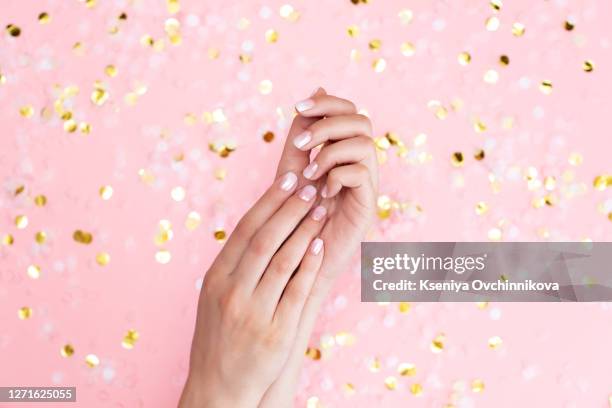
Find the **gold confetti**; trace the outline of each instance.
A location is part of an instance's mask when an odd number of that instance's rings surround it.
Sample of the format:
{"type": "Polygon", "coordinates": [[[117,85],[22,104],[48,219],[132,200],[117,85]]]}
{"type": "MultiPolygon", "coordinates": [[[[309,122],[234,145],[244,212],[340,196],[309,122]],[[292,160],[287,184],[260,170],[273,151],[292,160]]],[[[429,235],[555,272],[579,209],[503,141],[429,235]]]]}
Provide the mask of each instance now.
{"type": "Polygon", "coordinates": [[[343,385],[343,390],[345,394],[345,395],[350,396],[354,395],[355,391],[355,386],[351,383],[347,383],[343,385]]]}
{"type": "Polygon", "coordinates": [[[488,239],[492,241],[497,241],[501,240],[502,234],[501,230],[499,228],[493,227],[495,228],[491,228],[488,232],[488,239]]]}
{"type": "Polygon", "coordinates": [[[368,44],[370,50],[375,51],[379,50],[380,49],[382,44],[380,39],[372,39],[368,44]]]}
{"type": "Polygon", "coordinates": [[[477,203],[475,207],[475,211],[477,215],[481,215],[485,214],[488,210],[488,205],[483,201],[481,201],[477,203]]]}
{"type": "Polygon", "coordinates": [[[564,29],[567,31],[572,31],[575,27],[574,23],[568,20],[567,19],[564,23],[564,29]]]}
{"type": "Polygon", "coordinates": [[[51,17],[50,16],[47,12],[41,12],[38,16],[38,20],[40,24],[47,24],[51,21],[51,17]]]}
{"type": "Polygon", "coordinates": [[[483,381],[479,379],[475,379],[477,380],[472,381],[472,385],[471,387],[472,391],[476,393],[480,393],[484,391],[485,386],[483,381]]]}
{"type": "Polygon", "coordinates": [[[388,376],[384,381],[385,387],[389,390],[395,390],[397,387],[397,379],[393,376],[388,376]]]}
{"type": "Polygon", "coordinates": [[[478,308],[482,310],[486,309],[489,303],[487,302],[477,302],[476,304],[478,308]]]}
{"type": "Polygon", "coordinates": [[[188,215],[186,220],[185,223],[186,228],[191,231],[197,229],[201,222],[201,217],[199,213],[195,211],[191,211],[188,215]]]}
{"type": "Polygon", "coordinates": [[[612,186],[612,175],[604,174],[596,177],[595,178],[593,182],[593,185],[596,190],[603,191],[607,189],[608,187],[612,186]]]}
{"type": "Polygon", "coordinates": [[[415,376],[416,374],[416,367],[414,364],[410,363],[401,363],[398,367],[397,372],[402,376],[415,376]]]}
{"type": "Polygon", "coordinates": [[[509,57],[506,55],[502,55],[499,57],[499,61],[500,65],[504,66],[508,66],[510,62],[509,57]]]}
{"type": "Polygon", "coordinates": [[[20,229],[24,229],[27,227],[29,220],[28,222],[28,217],[25,215],[19,215],[15,218],[14,222],[17,228],[20,229]]]}
{"type": "Polygon", "coordinates": [[[21,28],[13,24],[9,24],[6,26],[6,30],[9,35],[13,37],[18,37],[21,33],[21,28]]]}
{"type": "Polygon", "coordinates": [[[594,69],[594,64],[591,60],[587,60],[583,62],[583,70],[586,72],[592,72],[594,69]]]}
{"type": "Polygon", "coordinates": [[[399,302],[398,306],[400,313],[406,313],[410,311],[411,305],[409,302],[399,302]]]}
{"type": "Polygon", "coordinates": [[[422,385],[418,383],[415,383],[410,386],[410,391],[412,395],[418,396],[422,395],[423,391],[423,389],[422,385]]]}
{"type": "Polygon", "coordinates": [[[461,52],[458,56],[458,60],[459,64],[465,66],[469,64],[471,60],[471,56],[469,52],[465,51],[463,52],[461,52]]]}
{"type": "Polygon", "coordinates": [[[41,207],[45,206],[47,202],[47,200],[46,196],[42,195],[38,195],[34,198],[34,202],[36,206],[41,207]]]}
{"type": "Polygon", "coordinates": [[[161,219],[158,225],[158,232],[155,237],[154,241],[156,245],[161,246],[173,238],[173,233],[171,224],[169,220],[161,219]]]}
{"type": "Polygon", "coordinates": [[[2,85],[6,83],[7,82],[7,78],[4,74],[3,75],[1,71],[0,74],[0,85],[2,85]]]}
{"type": "Polygon", "coordinates": [[[110,254],[109,254],[106,252],[101,252],[96,255],[96,262],[101,266],[105,266],[109,263],[111,259],[110,254]]]}
{"type": "Polygon", "coordinates": [[[93,368],[94,368],[99,365],[100,361],[98,357],[94,354],[88,354],[85,359],[85,361],[88,367],[93,368]]]}
{"type": "Polygon", "coordinates": [[[273,29],[268,29],[265,33],[265,38],[266,42],[271,43],[276,43],[278,40],[279,35],[277,31],[273,29]]]}
{"type": "Polygon", "coordinates": [[[410,42],[403,42],[400,47],[402,55],[409,57],[413,56],[415,53],[415,46],[410,42]]]}
{"type": "Polygon", "coordinates": [[[491,0],[490,3],[490,5],[494,11],[500,11],[503,5],[501,0],[491,0]]]}
{"type": "Polygon", "coordinates": [[[518,22],[515,22],[512,27],[512,34],[517,37],[523,36],[525,32],[525,27],[522,23],[518,22]]]}
{"type": "Polygon", "coordinates": [[[166,264],[170,262],[171,258],[171,253],[167,250],[163,250],[163,249],[156,252],[155,257],[156,261],[161,264],[166,264]]]}
{"type": "Polygon", "coordinates": [[[117,73],[118,75],[118,71],[117,69],[114,65],[110,64],[106,66],[104,71],[106,75],[112,78],[112,77],[116,77],[117,73]]]}
{"type": "Polygon", "coordinates": [[[7,246],[13,245],[14,243],[14,237],[10,234],[6,234],[2,236],[2,245],[7,246]]]}
{"type": "Polygon", "coordinates": [[[98,106],[102,106],[107,100],[109,97],[109,95],[102,83],[98,81],[96,81],[94,85],[94,89],[92,92],[91,96],[91,100],[94,104],[98,106]]]}
{"type": "Polygon", "coordinates": [[[611,210],[608,214],[608,217],[609,221],[612,221],[612,212],[611,210]]]}
{"type": "Polygon", "coordinates": [[[410,23],[412,21],[413,17],[413,12],[409,9],[403,9],[398,13],[398,17],[399,17],[402,24],[406,25],[410,23]]]}
{"type": "Polygon", "coordinates": [[[354,38],[358,36],[360,31],[358,26],[356,25],[352,25],[347,28],[347,32],[349,36],[354,38]]]}
{"type": "Polygon", "coordinates": [[[216,241],[221,243],[225,241],[226,237],[226,233],[224,229],[219,227],[215,229],[214,234],[213,234],[216,241]]]}
{"type": "Polygon", "coordinates": [[[263,95],[267,95],[271,93],[272,91],[273,86],[272,81],[265,79],[267,80],[262,80],[259,84],[259,92],[263,95]]]}
{"type": "Polygon", "coordinates": [[[25,187],[24,185],[20,185],[15,189],[14,194],[16,196],[24,192],[25,191],[25,187]]]}
{"type": "Polygon", "coordinates": [[[487,129],[487,128],[486,124],[482,121],[478,119],[476,121],[475,119],[473,126],[474,126],[474,130],[478,133],[482,133],[486,131],[487,129]]]}
{"type": "Polygon", "coordinates": [[[308,347],[305,352],[305,355],[312,360],[316,361],[321,359],[322,354],[321,352],[318,348],[308,347]]]}
{"type": "Polygon", "coordinates": [[[179,0],[168,0],[166,1],[167,7],[167,9],[170,14],[175,14],[179,12],[180,10],[180,5],[179,0]]]}
{"type": "Polygon", "coordinates": [[[482,160],[485,158],[485,152],[483,149],[479,149],[475,152],[474,156],[475,160],[481,161],[482,160]]]}
{"type": "Polygon", "coordinates": [[[28,265],[27,272],[28,276],[33,279],[37,279],[40,277],[41,271],[39,266],[37,265],[30,265],[29,267],[28,265]]]}
{"type": "Polygon", "coordinates": [[[488,345],[492,350],[496,350],[500,348],[503,342],[501,338],[498,336],[492,336],[488,341],[488,345]]]}
{"type": "Polygon", "coordinates": [[[433,353],[440,353],[444,348],[445,339],[445,335],[443,334],[438,334],[432,341],[430,348],[433,353]]]}
{"type": "Polygon", "coordinates": [[[499,76],[498,72],[492,69],[490,69],[485,72],[483,79],[486,83],[493,84],[497,83],[499,78],[499,76]]]}
{"type": "Polygon", "coordinates": [[[105,185],[101,187],[100,186],[99,193],[100,197],[104,200],[109,200],[112,196],[114,191],[111,185],[105,185]]]}
{"type": "Polygon", "coordinates": [[[553,86],[552,82],[548,80],[543,80],[545,81],[542,81],[539,88],[540,88],[540,91],[546,95],[550,95],[552,92],[553,86]]]}
{"type": "Polygon", "coordinates": [[[33,116],[34,112],[34,108],[30,105],[26,105],[22,107],[21,107],[19,111],[21,116],[27,118],[29,118],[33,116]]]}
{"type": "Polygon", "coordinates": [[[66,358],[71,357],[74,353],[74,347],[70,344],[66,344],[60,349],[60,353],[62,357],[66,358]]]}
{"type": "Polygon", "coordinates": [[[69,119],[64,122],[63,127],[66,132],[72,133],[76,131],[78,127],[78,126],[75,120],[71,119],[69,119]]]}
{"type": "Polygon", "coordinates": [[[91,243],[93,239],[93,237],[91,233],[81,230],[75,230],[73,234],[73,239],[74,241],[82,244],[86,244],[86,245],[91,243]]]}
{"type": "Polygon", "coordinates": [[[391,199],[387,196],[383,195],[378,197],[377,201],[378,211],[377,211],[379,218],[384,219],[388,218],[391,216],[392,208],[392,203],[391,199]]]}
{"type": "Polygon", "coordinates": [[[220,51],[218,48],[212,47],[210,49],[209,47],[207,54],[210,60],[211,59],[217,59],[220,55],[220,51]]]}
{"type": "Polygon", "coordinates": [[[136,342],[139,338],[139,333],[135,330],[131,329],[129,330],[128,330],[122,341],[122,346],[126,349],[133,349],[134,346],[136,342]]]}
{"type": "Polygon", "coordinates": [[[372,66],[375,72],[380,73],[384,71],[386,67],[386,60],[382,58],[378,58],[373,61],[372,66]]]}
{"type": "Polygon", "coordinates": [[[464,162],[464,157],[462,152],[454,152],[451,157],[451,162],[454,167],[459,167],[463,166],[464,162]]]}
{"type": "Polygon", "coordinates": [[[486,29],[489,31],[497,31],[500,25],[500,21],[496,16],[492,16],[487,19],[485,23],[486,29]]]}
{"type": "Polygon", "coordinates": [[[174,187],[171,191],[171,198],[175,201],[179,202],[183,201],[186,195],[186,192],[184,188],[180,186],[176,186],[178,187],[174,187]]]}
{"type": "Polygon", "coordinates": [[[568,159],[569,164],[573,166],[579,166],[583,161],[583,156],[579,153],[574,152],[572,153],[571,153],[568,159]]]}
{"type": "Polygon", "coordinates": [[[84,134],[90,134],[92,128],[90,124],[86,122],[80,122],[78,126],[79,131],[84,134]]]}
{"type": "Polygon", "coordinates": [[[18,315],[19,319],[24,320],[28,319],[32,316],[33,312],[33,311],[30,307],[26,306],[22,307],[18,310],[18,315]]]}
{"type": "Polygon", "coordinates": [[[376,372],[380,371],[381,365],[380,359],[376,357],[369,361],[368,367],[371,372],[376,372]]]}
{"type": "Polygon", "coordinates": [[[273,141],[275,136],[273,132],[272,131],[268,131],[264,133],[262,137],[265,142],[269,143],[273,141]]]}

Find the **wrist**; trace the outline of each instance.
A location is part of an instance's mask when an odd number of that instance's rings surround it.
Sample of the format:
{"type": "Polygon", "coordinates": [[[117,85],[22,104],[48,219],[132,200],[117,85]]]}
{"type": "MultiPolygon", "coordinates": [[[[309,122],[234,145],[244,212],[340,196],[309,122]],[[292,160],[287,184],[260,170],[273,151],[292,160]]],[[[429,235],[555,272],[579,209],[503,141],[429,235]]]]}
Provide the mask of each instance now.
{"type": "Polygon", "coordinates": [[[188,377],[181,396],[179,404],[179,408],[224,408],[228,407],[245,408],[254,408],[258,406],[261,396],[257,396],[255,392],[250,392],[246,389],[241,387],[236,387],[236,389],[231,389],[207,378],[198,376],[191,373],[188,377]]]}

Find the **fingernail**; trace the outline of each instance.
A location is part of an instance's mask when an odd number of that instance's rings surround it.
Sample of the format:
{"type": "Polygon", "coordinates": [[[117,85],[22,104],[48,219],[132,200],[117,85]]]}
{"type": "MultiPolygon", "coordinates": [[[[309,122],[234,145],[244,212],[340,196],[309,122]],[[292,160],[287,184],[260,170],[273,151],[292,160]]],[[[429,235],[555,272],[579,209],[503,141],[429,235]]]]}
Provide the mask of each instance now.
{"type": "Polygon", "coordinates": [[[311,251],[314,255],[318,255],[321,251],[323,248],[323,240],[319,238],[317,238],[312,241],[310,249],[311,249],[311,251]]]}
{"type": "Polygon", "coordinates": [[[289,191],[296,185],[297,181],[297,176],[292,172],[288,172],[282,177],[280,185],[280,188],[285,191],[289,191]]]}
{"type": "Polygon", "coordinates": [[[301,149],[308,144],[311,140],[312,139],[310,131],[305,131],[299,135],[295,138],[293,142],[296,147],[300,149],[301,149]]]}
{"type": "Polygon", "coordinates": [[[295,109],[299,112],[303,112],[312,108],[315,104],[313,100],[309,98],[309,99],[304,100],[299,102],[295,105],[295,109]]]}
{"type": "Polygon", "coordinates": [[[322,88],[318,87],[311,93],[310,97],[311,95],[311,97],[313,96],[322,88]]]}
{"type": "Polygon", "coordinates": [[[321,195],[323,198],[327,198],[328,192],[327,185],[324,185],[321,191],[321,195]]]}
{"type": "Polygon", "coordinates": [[[313,220],[318,221],[322,220],[325,216],[327,211],[325,207],[323,206],[318,206],[313,210],[312,215],[313,220]]]}
{"type": "Polygon", "coordinates": [[[313,177],[316,172],[318,168],[318,164],[315,162],[311,162],[303,171],[303,175],[305,178],[310,179],[313,177]]]}
{"type": "Polygon", "coordinates": [[[299,198],[307,202],[312,200],[315,197],[316,193],[316,189],[315,187],[311,185],[306,185],[308,186],[303,187],[299,194],[298,193],[299,198]]]}

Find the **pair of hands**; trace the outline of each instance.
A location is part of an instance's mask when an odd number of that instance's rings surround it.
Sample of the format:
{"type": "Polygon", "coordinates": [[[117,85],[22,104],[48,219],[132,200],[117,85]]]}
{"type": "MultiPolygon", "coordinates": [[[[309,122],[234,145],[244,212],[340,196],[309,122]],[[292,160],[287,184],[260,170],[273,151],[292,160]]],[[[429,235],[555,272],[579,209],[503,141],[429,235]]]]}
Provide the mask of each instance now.
{"type": "Polygon", "coordinates": [[[196,324],[191,353],[189,374],[180,402],[180,407],[286,407],[291,406],[307,344],[319,309],[335,278],[347,265],[370,225],[374,215],[377,186],[377,162],[369,118],[357,113],[353,102],[329,95],[320,87],[311,97],[296,104],[297,115],[293,122],[278,167],[276,180],[241,220],[205,276],[199,300],[196,324]],[[311,150],[319,145],[323,146],[311,163],[311,150]]]}

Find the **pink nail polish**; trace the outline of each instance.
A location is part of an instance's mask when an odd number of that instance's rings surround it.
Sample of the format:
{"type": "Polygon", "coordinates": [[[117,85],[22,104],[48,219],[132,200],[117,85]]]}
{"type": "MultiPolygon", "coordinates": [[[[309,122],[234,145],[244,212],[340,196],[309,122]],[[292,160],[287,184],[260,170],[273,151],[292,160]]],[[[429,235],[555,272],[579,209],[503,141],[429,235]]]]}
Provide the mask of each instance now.
{"type": "Polygon", "coordinates": [[[299,112],[303,112],[312,108],[315,104],[314,100],[310,99],[307,99],[299,102],[295,105],[295,109],[299,112]]]}
{"type": "Polygon", "coordinates": [[[327,185],[324,185],[321,191],[321,195],[323,198],[327,198],[328,194],[328,192],[327,185]]]}
{"type": "Polygon", "coordinates": [[[318,168],[318,164],[315,162],[311,162],[303,171],[303,175],[305,178],[310,179],[313,177],[316,172],[318,168]]]}
{"type": "Polygon", "coordinates": [[[282,178],[280,184],[280,188],[285,191],[289,191],[296,185],[297,181],[297,176],[292,172],[287,172],[282,178]]]}
{"type": "Polygon", "coordinates": [[[308,186],[303,187],[299,193],[298,195],[300,199],[301,199],[307,202],[312,200],[316,195],[316,191],[317,192],[315,187],[311,185],[306,185],[308,186]]]}
{"type": "Polygon", "coordinates": [[[317,238],[312,241],[310,249],[311,249],[311,251],[314,255],[318,255],[321,251],[323,248],[323,240],[319,238],[317,238]]]}
{"type": "Polygon", "coordinates": [[[312,215],[313,220],[318,221],[322,220],[325,216],[327,212],[326,208],[322,206],[318,206],[313,210],[312,215]]]}
{"type": "Polygon", "coordinates": [[[294,145],[298,148],[301,149],[308,144],[311,140],[312,139],[310,131],[304,131],[304,132],[297,136],[293,141],[294,145]]]}
{"type": "Polygon", "coordinates": [[[311,93],[310,97],[312,97],[322,88],[318,87],[311,93]]]}

